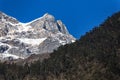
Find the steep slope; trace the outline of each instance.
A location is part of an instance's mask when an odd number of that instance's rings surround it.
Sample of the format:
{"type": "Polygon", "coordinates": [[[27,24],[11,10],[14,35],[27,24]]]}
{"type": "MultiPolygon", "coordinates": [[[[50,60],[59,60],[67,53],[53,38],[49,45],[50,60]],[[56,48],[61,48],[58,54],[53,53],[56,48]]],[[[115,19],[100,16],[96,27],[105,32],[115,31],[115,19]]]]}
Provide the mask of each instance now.
{"type": "Polygon", "coordinates": [[[14,64],[10,65],[6,64],[0,64],[0,79],[3,80],[120,80],[120,12],[117,13],[110,17],[102,24],[98,27],[95,28],[89,32],[86,33],[86,35],[81,37],[79,41],[78,39],[75,43],[65,45],[58,48],[59,49],[55,51],[51,54],[49,59],[46,59],[42,62],[38,61],[29,65],[25,64],[24,66],[18,66],[14,64]]]}
{"type": "Polygon", "coordinates": [[[91,31],[86,33],[86,35],[81,37],[80,40],[79,40],[74,43],[59,47],[60,48],[49,56],[51,56],[49,59],[45,60],[41,63],[39,61],[31,65],[30,69],[31,71],[31,75],[30,77],[28,76],[26,77],[32,78],[33,78],[36,80],[39,78],[39,80],[54,80],[52,79],[59,80],[120,80],[120,12],[113,15],[113,16],[108,18],[105,22],[98,27],[96,27],[92,30],[91,31]]]}
{"type": "Polygon", "coordinates": [[[14,18],[9,16],[4,13],[0,12],[0,59],[3,60],[12,59],[16,59],[20,58],[22,59],[26,58],[32,54],[50,53],[54,51],[53,50],[58,48],[61,45],[63,45],[71,43],[75,41],[75,38],[71,35],[69,34],[68,30],[67,30],[65,25],[59,20],[56,21],[54,17],[54,16],[51,15],[47,13],[41,17],[30,22],[26,23],[22,23],[17,20],[14,18]]]}

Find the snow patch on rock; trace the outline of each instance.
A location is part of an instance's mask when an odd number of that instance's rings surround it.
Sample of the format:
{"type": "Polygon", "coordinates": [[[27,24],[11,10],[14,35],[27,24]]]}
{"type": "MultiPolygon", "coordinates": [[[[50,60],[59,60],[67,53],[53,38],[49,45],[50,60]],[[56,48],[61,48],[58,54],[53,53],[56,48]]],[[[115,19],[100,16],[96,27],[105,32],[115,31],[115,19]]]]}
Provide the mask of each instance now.
{"type": "Polygon", "coordinates": [[[45,38],[35,39],[23,38],[19,38],[20,41],[27,44],[31,44],[33,46],[39,45],[41,43],[45,40],[48,38],[45,38]]]}

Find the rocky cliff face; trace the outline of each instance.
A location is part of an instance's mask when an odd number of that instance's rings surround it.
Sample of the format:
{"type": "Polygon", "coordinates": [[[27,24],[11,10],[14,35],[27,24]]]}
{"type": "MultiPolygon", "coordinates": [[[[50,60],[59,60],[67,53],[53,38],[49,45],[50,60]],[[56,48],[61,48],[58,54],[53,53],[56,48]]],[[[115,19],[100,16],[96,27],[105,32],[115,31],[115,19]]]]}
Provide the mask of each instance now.
{"type": "Polygon", "coordinates": [[[59,20],[55,20],[54,16],[51,15],[47,13],[48,14],[43,15],[43,17],[39,18],[27,23],[22,23],[17,20],[16,19],[5,14],[1,12],[0,13],[0,59],[2,60],[11,59],[15,59],[22,58],[22,59],[26,58],[32,54],[50,53],[54,51],[53,50],[58,48],[59,46],[71,43],[75,41],[75,38],[71,35],[69,33],[67,29],[63,23],[59,20]]]}

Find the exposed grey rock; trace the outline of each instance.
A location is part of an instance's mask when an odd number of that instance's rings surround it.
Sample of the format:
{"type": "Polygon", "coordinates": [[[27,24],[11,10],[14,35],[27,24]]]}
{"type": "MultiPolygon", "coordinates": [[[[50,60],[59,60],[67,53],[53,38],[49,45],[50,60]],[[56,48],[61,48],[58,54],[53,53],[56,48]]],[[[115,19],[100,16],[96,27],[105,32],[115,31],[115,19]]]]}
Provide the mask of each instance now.
{"type": "Polygon", "coordinates": [[[52,52],[60,46],[63,45],[71,43],[75,41],[75,38],[71,35],[69,33],[66,27],[62,22],[61,20],[56,20],[55,17],[47,13],[40,18],[39,18],[27,23],[22,23],[17,20],[16,19],[5,14],[1,12],[0,13],[0,53],[3,53],[1,54],[0,55],[0,60],[3,59],[14,59],[21,58],[23,59],[28,57],[32,54],[52,53],[50,52],[52,52]]]}
{"type": "Polygon", "coordinates": [[[10,48],[6,45],[0,45],[0,53],[4,53],[5,51],[9,49],[10,48]]]}
{"type": "Polygon", "coordinates": [[[54,52],[52,51],[56,49],[61,45],[58,40],[54,40],[52,39],[54,38],[51,37],[47,38],[44,42],[39,45],[39,52],[42,53],[49,53],[54,52]]]}
{"type": "Polygon", "coordinates": [[[18,22],[19,21],[14,18],[9,16],[2,12],[0,12],[0,21],[3,22],[4,22],[4,21],[13,23],[17,24],[18,22]]]}
{"type": "Polygon", "coordinates": [[[59,31],[64,34],[69,34],[68,30],[67,30],[65,25],[63,24],[61,20],[57,20],[57,23],[59,31]]]}

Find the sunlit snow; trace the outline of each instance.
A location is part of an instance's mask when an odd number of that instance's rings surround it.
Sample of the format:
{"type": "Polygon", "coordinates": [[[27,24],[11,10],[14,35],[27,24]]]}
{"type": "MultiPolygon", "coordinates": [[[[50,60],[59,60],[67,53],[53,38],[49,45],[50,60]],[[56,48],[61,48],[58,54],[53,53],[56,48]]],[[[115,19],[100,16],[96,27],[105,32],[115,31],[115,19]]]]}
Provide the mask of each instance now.
{"type": "Polygon", "coordinates": [[[20,41],[26,43],[26,44],[30,44],[34,46],[37,45],[38,45],[43,42],[43,41],[47,39],[47,38],[34,39],[24,38],[19,38],[20,41]]]}

